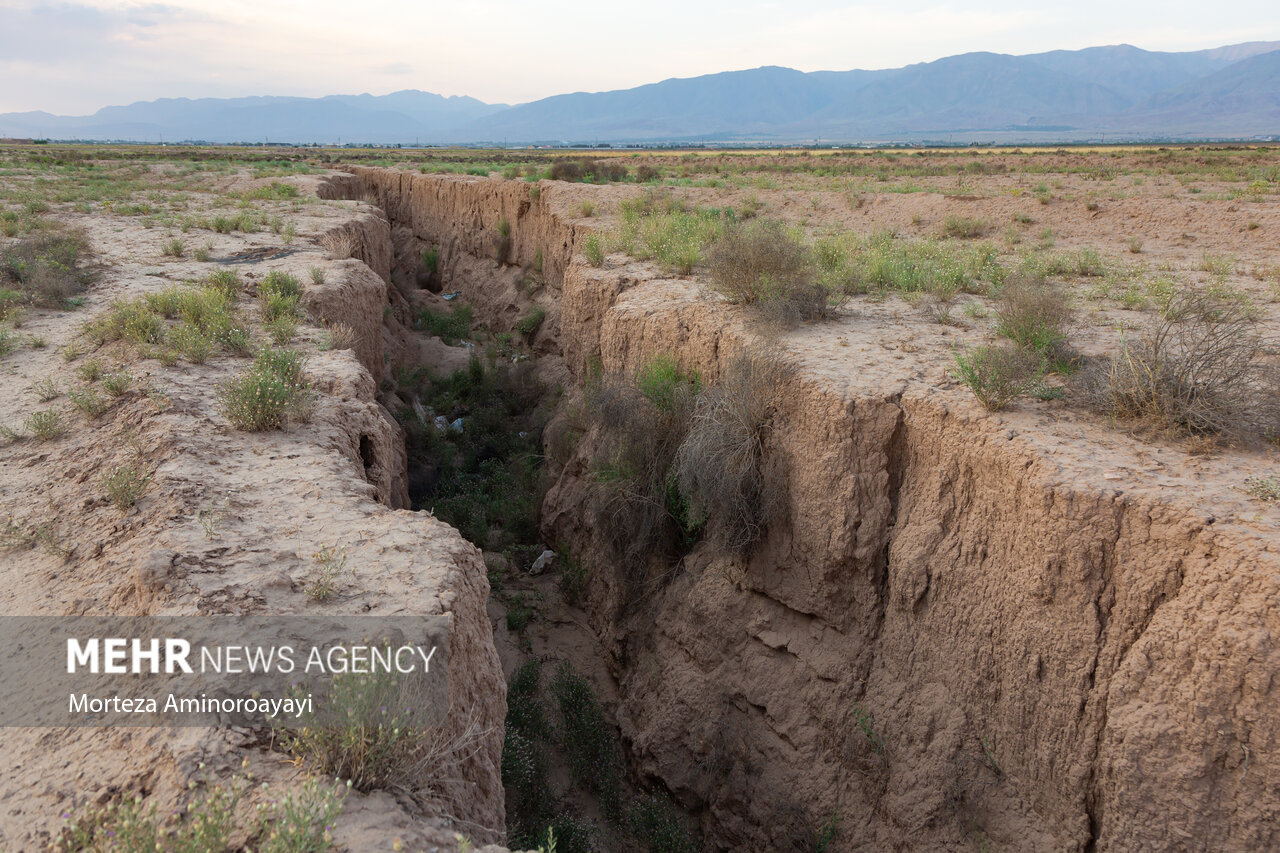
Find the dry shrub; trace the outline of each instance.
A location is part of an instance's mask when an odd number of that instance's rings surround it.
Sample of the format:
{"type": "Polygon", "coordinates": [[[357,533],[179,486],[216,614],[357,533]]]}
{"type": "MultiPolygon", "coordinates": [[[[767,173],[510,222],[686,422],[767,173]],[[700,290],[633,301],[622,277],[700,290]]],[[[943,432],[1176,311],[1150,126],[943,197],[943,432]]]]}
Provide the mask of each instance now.
{"type": "Polygon", "coordinates": [[[709,387],[698,397],[690,428],[676,454],[673,467],[681,493],[688,496],[691,519],[697,524],[710,523],[710,532],[729,548],[743,553],[759,539],[782,497],[778,482],[768,477],[762,463],[769,427],[779,399],[795,370],[774,352],[759,350],[740,353],[728,363],[719,382],[709,387]]]}
{"type": "Polygon", "coordinates": [[[730,227],[710,247],[707,257],[713,286],[732,302],[754,306],[768,317],[790,326],[800,321],[829,317],[832,307],[828,290],[815,282],[811,253],[800,237],[775,220],[754,219],[730,227]]]}
{"type": "Polygon", "coordinates": [[[629,172],[622,163],[610,160],[599,160],[567,158],[554,161],[549,170],[549,179],[569,182],[589,180],[597,183],[601,183],[626,180],[629,172]]]}
{"type": "Polygon", "coordinates": [[[92,273],[84,265],[89,248],[87,239],[81,231],[67,230],[26,237],[0,251],[0,286],[11,281],[30,304],[46,307],[65,307],[69,299],[81,292],[91,279],[92,273]]]}
{"type": "Polygon", "coordinates": [[[1220,434],[1261,434],[1273,437],[1280,426],[1277,371],[1263,359],[1265,344],[1251,308],[1238,300],[1224,300],[1188,289],[1176,293],[1138,341],[1123,341],[1120,352],[1083,374],[1081,382],[1086,400],[1094,409],[1115,417],[1142,420],[1158,427],[1197,435],[1220,434]]]}
{"type": "Polygon", "coordinates": [[[319,239],[319,242],[332,259],[339,260],[353,257],[358,247],[358,242],[354,233],[344,228],[339,228],[325,232],[319,239]]]}
{"type": "Polygon", "coordinates": [[[1035,387],[1040,380],[1044,364],[1042,356],[1031,349],[993,346],[982,346],[955,354],[957,378],[971,390],[983,406],[991,411],[1000,410],[1013,400],[1035,387]]]}
{"type": "Polygon", "coordinates": [[[1067,344],[1067,331],[1073,315],[1073,310],[1067,297],[1061,290],[1036,277],[1018,277],[1008,280],[1002,289],[996,312],[996,332],[1012,341],[1020,347],[1035,351],[1051,362],[1062,362],[1070,359],[1071,353],[1067,344]]]}
{"type": "Polygon", "coordinates": [[[335,323],[328,326],[326,330],[327,336],[327,349],[338,350],[353,349],[358,341],[358,334],[352,326],[344,323],[335,323]]]}
{"type": "Polygon", "coordinates": [[[418,680],[393,673],[353,673],[336,674],[326,689],[324,709],[303,717],[301,727],[282,732],[281,743],[288,752],[327,775],[348,780],[359,791],[386,790],[411,796],[420,801],[454,801],[450,788],[464,783],[463,766],[486,745],[487,732],[474,716],[448,726],[426,725],[424,709],[429,703],[418,680]]]}

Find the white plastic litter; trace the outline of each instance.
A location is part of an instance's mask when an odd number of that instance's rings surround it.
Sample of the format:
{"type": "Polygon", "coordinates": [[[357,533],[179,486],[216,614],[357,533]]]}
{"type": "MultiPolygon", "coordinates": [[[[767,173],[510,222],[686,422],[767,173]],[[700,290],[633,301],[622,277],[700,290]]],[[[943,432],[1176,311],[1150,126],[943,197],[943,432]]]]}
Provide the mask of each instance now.
{"type": "Polygon", "coordinates": [[[554,562],[556,554],[553,550],[544,550],[531,566],[530,570],[530,574],[535,575],[541,574],[544,570],[550,567],[554,562]]]}

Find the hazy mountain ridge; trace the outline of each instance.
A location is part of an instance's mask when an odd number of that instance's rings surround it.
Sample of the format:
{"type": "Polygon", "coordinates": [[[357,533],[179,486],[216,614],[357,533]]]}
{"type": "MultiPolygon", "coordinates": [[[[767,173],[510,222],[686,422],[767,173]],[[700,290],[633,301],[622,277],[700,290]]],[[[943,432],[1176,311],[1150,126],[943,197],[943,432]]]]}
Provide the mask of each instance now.
{"type": "Polygon", "coordinates": [[[0,114],[0,136],[101,139],[312,142],[603,142],[707,139],[716,140],[841,141],[911,139],[955,133],[1030,133],[1039,128],[1075,136],[1092,133],[1172,138],[1280,135],[1280,42],[1254,42],[1194,52],[1155,52],[1122,45],[1016,56],[978,51],[896,69],[807,72],[773,66],[663,81],[617,91],[564,94],[514,106],[408,90],[382,95],[337,95],[320,98],[256,97],[225,99],[166,99],[103,108],[90,117],[61,117],[42,112],[0,114]]]}

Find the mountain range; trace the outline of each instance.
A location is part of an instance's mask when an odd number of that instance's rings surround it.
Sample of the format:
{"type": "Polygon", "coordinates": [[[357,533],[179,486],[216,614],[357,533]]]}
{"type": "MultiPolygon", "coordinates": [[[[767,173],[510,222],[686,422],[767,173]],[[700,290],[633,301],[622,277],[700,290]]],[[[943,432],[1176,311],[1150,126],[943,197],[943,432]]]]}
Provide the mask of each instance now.
{"type": "Polygon", "coordinates": [[[167,99],[104,108],[90,116],[67,117],[38,112],[0,114],[0,137],[96,140],[404,144],[466,143],[791,142],[1034,141],[1096,139],[1215,139],[1280,137],[1280,42],[1254,42],[1194,52],[1152,52],[1125,44],[1024,55],[973,52],[895,69],[804,72],[774,66],[664,81],[623,90],[558,95],[515,106],[409,90],[384,95],[167,99]]]}

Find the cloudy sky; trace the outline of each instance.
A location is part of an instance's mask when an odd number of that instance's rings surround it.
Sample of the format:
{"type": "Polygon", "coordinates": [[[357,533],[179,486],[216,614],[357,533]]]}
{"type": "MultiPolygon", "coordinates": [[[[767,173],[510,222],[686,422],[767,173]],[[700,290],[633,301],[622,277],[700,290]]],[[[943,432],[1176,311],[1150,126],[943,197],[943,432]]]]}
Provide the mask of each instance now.
{"type": "Polygon", "coordinates": [[[657,80],[768,65],[783,65],[806,71],[894,67],[974,50],[1020,53],[1126,42],[1151,50],[1192,50],[1254,40],[1280,40],[1280,1],[1238,0],[1209,15],[1203,1],[1091,0],[1032,5],[1024,0],[851,2],[824,0],[654,0],[621,6],[552,0],[469,0],[462,2],[368,0],[360,4],[330,0],[175,0],[161,3],[0,1],[0,112],[41,109],[58,114],[87,114],[103,106],[164,97],[385,93],[410,87],[449,95],[466,94],[491,102],[517,103],[563,92],[624,88],[657,80]]]}

